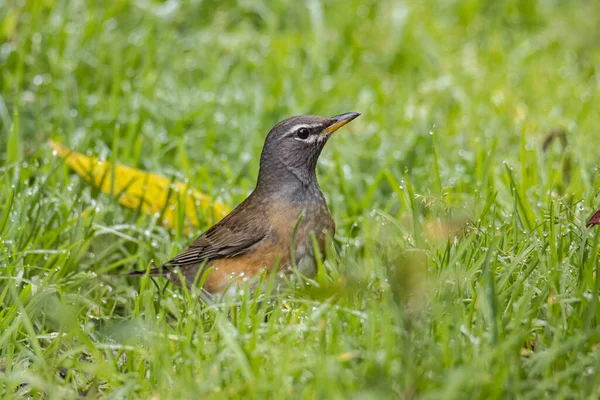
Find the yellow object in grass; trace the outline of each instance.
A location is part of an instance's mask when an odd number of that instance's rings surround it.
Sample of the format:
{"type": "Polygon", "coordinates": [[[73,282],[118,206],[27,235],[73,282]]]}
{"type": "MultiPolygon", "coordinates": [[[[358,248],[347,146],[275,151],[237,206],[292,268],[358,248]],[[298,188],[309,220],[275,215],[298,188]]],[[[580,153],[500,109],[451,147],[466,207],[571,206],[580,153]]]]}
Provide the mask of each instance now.
{"type": "Polygon", "coordinates": [[[86,180],[106,194],[117,196],[121,204],[129,208],[139,210],[150,215],[157,214],[162,214],[162,223],[171,228],[176,228],[179,220],[178,216],[180,212],[184,211],[184,231],[190,232],[199,226],[199,219],[198,210],[205,211],[203,217],[207,219],[206,225],[210,225],[224,217],[229,210],[224,204],[213,201],[210,197],[190,187],[186,184],[144,171],[121,165],[99,160],[71,150],[62,145],[50,140],[49,144],[59,157],[65,159],[66,164],[86,180]],[[179,207],[185,203],[185,210],[179,207]]]}

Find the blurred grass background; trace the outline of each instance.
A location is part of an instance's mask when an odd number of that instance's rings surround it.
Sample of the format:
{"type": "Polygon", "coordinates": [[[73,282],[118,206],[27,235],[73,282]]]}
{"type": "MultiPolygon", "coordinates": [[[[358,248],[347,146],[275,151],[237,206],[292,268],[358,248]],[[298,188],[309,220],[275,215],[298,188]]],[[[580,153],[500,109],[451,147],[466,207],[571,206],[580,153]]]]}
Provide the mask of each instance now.
{"type": "Polygon", "coordinates": [[[594,398],[600,385],[598,232],[584,223],[598,207],[599,169],[600,4],[595,1],[510,0],[348,1],[149,1],[0,1],[0,271],[0,392],[2,397],[227,398],[231,397],[356,398],[594,398]],[[148,281],[108,279],[104,273],[142,269],[176,254],[192,240],[181,229],[165,230],[156,219],[124,208],[77,177],[45,145],[50,138],[81,152],[182,180],[232,207],[245,198],[255,183],[260,150],[266,133],[279,120],[294,114],[335,115],[348,110],[364,114],[331,140],[321,158],[318,174],[338,226],[337,242],[314,283],[271,299],[271,309],[257,308],[257,300],[249,295],[242,299],[231,324],[227,318],[231,304],[204,307],[189,292],[148,281]]]}

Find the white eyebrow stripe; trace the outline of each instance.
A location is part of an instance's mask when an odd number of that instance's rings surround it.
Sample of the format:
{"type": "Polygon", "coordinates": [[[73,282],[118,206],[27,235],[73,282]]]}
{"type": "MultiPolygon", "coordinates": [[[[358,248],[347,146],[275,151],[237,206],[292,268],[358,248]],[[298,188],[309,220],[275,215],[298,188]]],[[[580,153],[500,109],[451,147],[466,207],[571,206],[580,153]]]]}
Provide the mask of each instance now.
{"type": "Polygon", "coordinates": [[[301,128],[312,128],[316,127],[314,125],[302,124],[298,124],[291,127],[290,131],[294,131],[294,132],[301,128]]]}
{"type": "MultiPolygon", "coordinates": [[[[289,129],[290,134],[292,134],[296,133],[299,129],[304,128],[313,129],[321,126],[321,124],[317,123],[311,124],[302,123],[291,126],[289,129]]],[[[297,137],[294,137],[296,140],[304,142],[311,143],[315,141],[317,135],[310,135],[309,137],[305,139],[301,139],[297,137]]]]}

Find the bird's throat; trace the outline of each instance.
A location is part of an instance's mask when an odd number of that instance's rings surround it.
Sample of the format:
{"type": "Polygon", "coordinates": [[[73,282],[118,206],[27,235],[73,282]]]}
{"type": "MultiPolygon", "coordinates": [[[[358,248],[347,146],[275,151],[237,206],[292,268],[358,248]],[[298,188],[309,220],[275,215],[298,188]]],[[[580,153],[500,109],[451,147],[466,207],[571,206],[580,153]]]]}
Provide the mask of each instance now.
{"type": "Polygon", "coordinates": [[[256,190],[263,193],[272,199],[284,200],[283,199],[292,201],[296,203],[301,202],[308,196],[321,193],[314,168],[310,169],[302,169],[290,167],[277,158],[276,165],[272,160],[269,166],[261,164],[256,190]]]}

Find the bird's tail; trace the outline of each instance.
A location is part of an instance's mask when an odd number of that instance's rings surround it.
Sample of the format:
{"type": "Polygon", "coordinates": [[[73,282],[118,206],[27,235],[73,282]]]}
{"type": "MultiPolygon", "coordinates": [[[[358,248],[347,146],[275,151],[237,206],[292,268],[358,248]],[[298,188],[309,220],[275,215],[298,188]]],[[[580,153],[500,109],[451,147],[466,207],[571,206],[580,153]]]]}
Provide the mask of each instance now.
{"type": "Polygon", "coordinates": [[[134,271],[129,273],[123,274],[108,274],[105,276],[118,277],[142,277],[147,275],[151,277],[158,277],[163,276],[169,271],[164,268],[154,268],[147,271],[134,271]]]}

